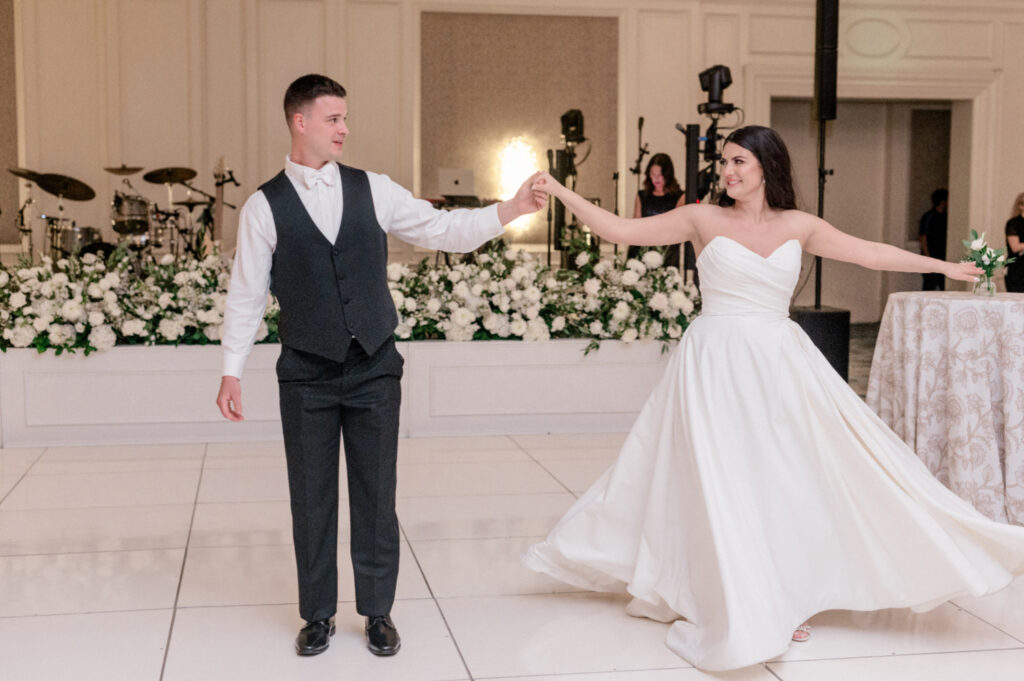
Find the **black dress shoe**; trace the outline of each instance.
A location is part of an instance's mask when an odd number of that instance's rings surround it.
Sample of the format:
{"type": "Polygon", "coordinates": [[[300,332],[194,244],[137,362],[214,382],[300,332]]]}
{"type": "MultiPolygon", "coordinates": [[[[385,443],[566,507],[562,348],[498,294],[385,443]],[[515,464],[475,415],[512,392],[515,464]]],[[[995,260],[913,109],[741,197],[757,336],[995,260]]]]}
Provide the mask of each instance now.
{"type": "Polygon", "coordinates": [[[296,652],[302,656],[312,656],[323,652],[328,648],[330,636],[335,635],[335,624],[333,616],[332,618],[309,622],[300,630],[295,642],[296,652]]]}
{"type": "Polygon", "coordinates": [[[390,656],[396,654],[401,646],[401,639],[389,615],[379,615],[366,617],[366,632],[367,646],[371,653],[380,656],[390,656]]]}

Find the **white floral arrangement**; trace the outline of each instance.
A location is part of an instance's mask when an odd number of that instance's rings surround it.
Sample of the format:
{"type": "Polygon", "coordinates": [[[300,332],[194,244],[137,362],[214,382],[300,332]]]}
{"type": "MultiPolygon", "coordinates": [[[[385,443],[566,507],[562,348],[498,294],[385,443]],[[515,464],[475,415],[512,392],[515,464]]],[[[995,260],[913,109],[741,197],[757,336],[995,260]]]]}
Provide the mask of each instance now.
{"type": "MultiPolygon", "coordinates": [[[[673,267],[664,268],[661,254],[650,250],[639,260],[600,259],[586,251],[575,256],[575,270],[551,270],[527,252],[509,249],[500,242],[451,266],[432,266],[425,260],[413,266],[395,263],[387,267],[388,283],[399,316],[398,339],[440,339],[451,340],[591,338],[590,350],[603,339],[676,341],[696,314],[700,303],[697,292],[673,267]]],[[[219,343],[230,269],[216,252],[202,259],[165,257],[158,261],[142,262],[123,249],[104,260],[90,254],[0,268],[0,349],[33,347],[40,352],[105,351],[116,345],[166,345],[219,343]]],[[[276,342],[280,308],[271,297],[256,342],[276,342]]]]}
{"type": "Polygon", "coordinates": [[[555,270],[541,265],[539,258],[521,250],[510,250],[498,241],[497,245],[448,268],[432,267],[425,261],[413,266],[395,263],[388,266],[389,285],[400,319],[395,335],[400,339],[490,340],[499,339],[546,340],[550,338],[591,338],[591,349],[604,339],[676,341],[699,310],[698,291],[673,267],[664,267],[662,254],[650,250],[639,260],[600,259],[595,252],[579,252],[575,257],[575,269],[555,270]]]}
{"type": "MultiPolygon", "coordinates": [[[[87,354],[111,349],[114,345],[147,344],[204,344],[219,341],[229,274],[217,253],[201,259],[190,258],[178,260],[166,255],[160,261],[143,262],[121,249],[105,260],[91,254],[54,260],[44,256],[38,264],[23,263],[12,269],[0,268],[0,349],[34,347],[40,352],[52,350],[57,354],[81,349],[87,354]]],[[[276,330],[277,307],[268,305],[268,316],[259,333],[263,338],[271,335],[271,323],[276,330]]]]}
{"type": "Polygon", "coordinates": [[[1008,248],[993,249],[988,243],[984,232],[979,235],[977,231],[972,228],[969,239],[961,241],[966,249],[964,259],[971,262],[984,271],[984,279],[990,279],[1002,268],[1011,263],[1015,262],[1015,258],[1007,258],[1008,248]]]}

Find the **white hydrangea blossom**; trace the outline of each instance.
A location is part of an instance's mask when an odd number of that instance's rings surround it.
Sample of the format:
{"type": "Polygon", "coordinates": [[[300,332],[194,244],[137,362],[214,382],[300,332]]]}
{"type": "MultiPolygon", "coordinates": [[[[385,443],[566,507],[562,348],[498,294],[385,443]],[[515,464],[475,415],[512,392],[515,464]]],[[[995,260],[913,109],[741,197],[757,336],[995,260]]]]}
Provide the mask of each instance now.
{"type": "Polygon", "coordinates": [[[626,271],[622,275],[621,281],[624,286],[634,286],[638,284],[640,280],[640,276],[636,271],[631,269],[626,271]]]}
{"type": "Polygon", "coordinates": [[[664,258],[661,253],[655,250],[649,250],[643,254],[641,259],[643,264],[649,269],[655,269],[661,267],[664,262],[664,258]]]}
{"type": "Polygon", "coordinates": [[[116,333],[109,325],[101,324],[94,327],[90,332],[88,337],[89,343],[99,351],[106,351],[112,349],[116,343],[117,339],[116,333]]]}

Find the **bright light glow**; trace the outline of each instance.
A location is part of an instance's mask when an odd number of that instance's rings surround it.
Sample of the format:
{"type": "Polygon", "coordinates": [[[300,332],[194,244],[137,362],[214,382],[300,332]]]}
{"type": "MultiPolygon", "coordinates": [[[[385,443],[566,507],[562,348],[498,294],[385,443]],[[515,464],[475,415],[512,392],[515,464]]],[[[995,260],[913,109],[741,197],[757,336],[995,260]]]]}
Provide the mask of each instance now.
{"type": "MultiPolygon", "coordinates": [[[[531,146],[521,137],[512,138],[499,155],[500,163],[500,184],[501,190],[500,199],[505,200],[512,198],[515,194],[522,182],[538,169],[536,155],[531,146]]],[[[513,230],[521,231],[529,225],[531,216],[525,215],[513,221],[507,227],[513,230]]]]}

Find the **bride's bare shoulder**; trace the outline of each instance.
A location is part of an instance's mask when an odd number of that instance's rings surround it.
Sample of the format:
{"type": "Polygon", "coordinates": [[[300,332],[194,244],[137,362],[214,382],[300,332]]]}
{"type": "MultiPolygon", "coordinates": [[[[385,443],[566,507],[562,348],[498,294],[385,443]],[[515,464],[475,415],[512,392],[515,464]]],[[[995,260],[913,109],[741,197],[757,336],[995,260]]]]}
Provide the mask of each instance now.
{"type": "Polygon", "coordinates": [[[821,220],[809,212],[798,209],[786,209],[779,212],[779,216],[788,226],[805,229],[812,229],[815,223],[821,220]]]}

